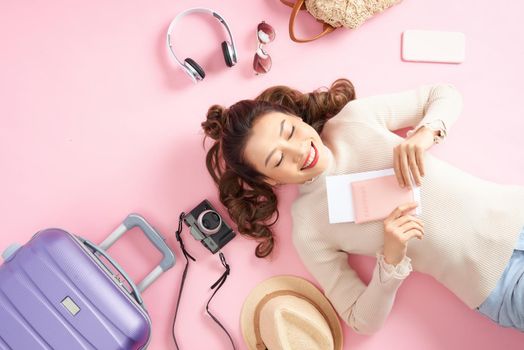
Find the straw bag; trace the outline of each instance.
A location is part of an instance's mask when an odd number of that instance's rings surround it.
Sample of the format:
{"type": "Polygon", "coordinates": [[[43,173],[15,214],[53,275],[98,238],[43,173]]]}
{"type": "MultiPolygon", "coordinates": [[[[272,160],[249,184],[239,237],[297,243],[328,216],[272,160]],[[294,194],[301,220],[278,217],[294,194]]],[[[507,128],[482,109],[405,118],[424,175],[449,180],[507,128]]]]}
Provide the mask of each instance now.
{"type": "Polygon", "coordinates": [[[297,0],[294,3],[288,0],[281,0],[282,3],[293,8],[290,18],[289,25],[289,33],[292,40],[301,43],[313,41],[332,32],[339,27],[343,26],[347,28],[354,29],[358,27],[364,22],[371,17],[398,3],[403,0],[297,0]],[[312,38],[302,39],[296,37],[294,30],[294,23],[299,10],[306,10],[321,23],[323,23],[323,31],[312,38]]]}

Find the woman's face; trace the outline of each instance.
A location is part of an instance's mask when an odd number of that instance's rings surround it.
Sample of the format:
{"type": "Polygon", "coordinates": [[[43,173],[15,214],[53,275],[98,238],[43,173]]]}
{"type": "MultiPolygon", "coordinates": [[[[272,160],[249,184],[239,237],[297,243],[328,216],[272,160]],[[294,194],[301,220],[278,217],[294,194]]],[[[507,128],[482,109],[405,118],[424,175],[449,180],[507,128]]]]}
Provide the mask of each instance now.
{"type": "Polygon", "coordinates": [[[251,135],[246,144],[245,153],[246,161],[262,174],[268,178],[267,182],[272,185],[279,184],[303,183],[321,174],[328,166],[327,148],[322,142],[319,135],[313,128],[298,117],[278,112],[271,112],[260,117],[254,122],[251,135]]]}

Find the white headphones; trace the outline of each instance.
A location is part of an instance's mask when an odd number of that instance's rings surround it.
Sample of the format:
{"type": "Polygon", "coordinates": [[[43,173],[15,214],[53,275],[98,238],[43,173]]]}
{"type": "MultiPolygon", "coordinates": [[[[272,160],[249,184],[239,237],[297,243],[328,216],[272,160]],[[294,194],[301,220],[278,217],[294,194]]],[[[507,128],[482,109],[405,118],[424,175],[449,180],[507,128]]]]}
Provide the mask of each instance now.
{"type": "Polygon", "coordinates": [[[177,22],[178,22],[184,17],[189,14],[196,13],[205,13],[210,14],[217,19],[225,28],[231,42],[223,41],[221,45],[225,61],[227,66],[230,67],[234,66],[237,62],[237,51],[236,51],[233,37],[228,25],[223,17],[211,9],[203,8],[190,8],[177,15],[170,23],[167,33],[167,48],[175,60],[180,66],[190,77],[194,83],[204,79],[205,73],[201,66],[192,59],[188,57],[182,63],[177,57],[171,44],[171,34],[177,22]]]}

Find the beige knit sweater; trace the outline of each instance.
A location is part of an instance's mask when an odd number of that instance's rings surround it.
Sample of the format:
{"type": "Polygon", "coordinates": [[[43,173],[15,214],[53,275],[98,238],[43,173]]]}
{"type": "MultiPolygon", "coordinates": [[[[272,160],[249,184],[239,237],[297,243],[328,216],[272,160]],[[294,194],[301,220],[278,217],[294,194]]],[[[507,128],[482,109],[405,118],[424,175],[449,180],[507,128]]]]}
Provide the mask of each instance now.
{"type": "MultiPolygon", "coordinates": [[[[327,122],[321,135],[324,142],[331,151],[329,168],[312,182],[300,186],[299,196],[292,206],[293,228],[293,242],[304,264],[317,280],[343,320],[359,333],[373,333],[381,327],[390,311],[402,279],[394,278],[384,281],[380,276],[383,269],[381,264],[376,265],[370,283],[366,286],[348,264],[348,254],[360,254],[374,256],[383,250],[383,221],[360,224],[351,223],[329,224],[325,176],[383,169],[393,167],[393,147],[404,140],[391,131],[410,126],[414,127],[437,120],[442,120],[448,130],[460,113],[462,104],[460,95],[454,87],[447,85],[435,85],[401,93],[354,100],[347,104],[340,113],[327,122]]],[[[524,187],[499,185],[472,176],[426,153],[425,158],[425,174],[421,187],[421,218],[425,224],[424,240],[410,240],[407,255],[411,259],[412,269],[431,275],[454,293],[471,308],[479,306],[494,288],[508,261],[524,223],[524,187]]]]}

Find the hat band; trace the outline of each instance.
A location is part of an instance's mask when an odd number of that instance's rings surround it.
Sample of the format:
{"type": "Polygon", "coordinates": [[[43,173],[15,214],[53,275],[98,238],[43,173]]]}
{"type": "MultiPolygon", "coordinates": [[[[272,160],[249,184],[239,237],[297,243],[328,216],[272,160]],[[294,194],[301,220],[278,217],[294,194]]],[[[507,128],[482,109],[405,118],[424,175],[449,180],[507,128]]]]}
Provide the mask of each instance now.
{"type": "Polygon", "coordinates": [[[325,313],[315,302],[303,295],[291,290],[281,290],[268,294],[257,304],[254,315],[254,328],[256,339],[256,350],[268,350],[261,337],[260,330],[260,314],[263,306],[273,299],[280,296],[285,296],[289,295],[297,297],[304,300],[314,306],[317,310],[323,317],[328,325],[330,329],[331,335],[334,340],[334,335],[335,333],[332,325],[330,324],[329,319],[325,313]]]}

